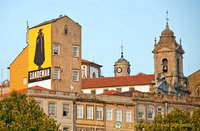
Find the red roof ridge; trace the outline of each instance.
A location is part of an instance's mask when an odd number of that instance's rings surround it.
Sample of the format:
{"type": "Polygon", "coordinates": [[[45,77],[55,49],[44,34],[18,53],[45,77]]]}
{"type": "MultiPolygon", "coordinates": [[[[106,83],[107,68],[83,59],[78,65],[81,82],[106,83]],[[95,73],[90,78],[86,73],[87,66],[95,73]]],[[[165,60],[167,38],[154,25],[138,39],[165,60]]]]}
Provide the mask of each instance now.
{"type": "Polygon", "coordinates": [[[85,81],[82,81],[82,88],[101,87],[117,86],[126,85],[144,84],[148,84],[152,83],[153,79],[154,81],[155,75],[153,74],[138,74],[140,75],[127,76],[111,77],[106,77],[92,78],[88,78],[83,80],[85,81]]]}
{"type": "Polygon", "coordinates": [[[0,88],[5,88],[10,87],[5,84],[1,84],[3,85],[0,85],[0,88]]]}

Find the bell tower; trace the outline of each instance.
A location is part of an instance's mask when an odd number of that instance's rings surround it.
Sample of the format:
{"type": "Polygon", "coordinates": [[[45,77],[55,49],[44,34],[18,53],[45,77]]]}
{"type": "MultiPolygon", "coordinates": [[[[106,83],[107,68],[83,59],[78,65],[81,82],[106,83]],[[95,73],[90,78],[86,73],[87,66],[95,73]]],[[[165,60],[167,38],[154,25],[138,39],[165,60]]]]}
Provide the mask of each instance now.
{"type": "MultiPolygon", "coordinates": [[[[158,43],[156,43],[156,37],[155,39],[155,43],[154,48],[152,52],[154,55],[154,67],[155,79],[157,91],[158,93],[175,94],[184,95],[186,90],[186,87],[184,83],[183,66],[183,57],[184,51],[182,48],[181,41],[180,39],[180,44],[177,43],[175,39],[174,32],[169,29],[168,20],[169,20],[167,16],[166,28],[161,34],[160,39],[158,43]]],[[[166,12],[167,14],[168,16],[168,12],[166,12]]]]}
{"type": "Polygon", "coordinates": [[[129,76],[130,74],[130,65],[128,61],[124,58],[123,53],[123,46],[121,46],[121,58],[119,59],[115,62],[114,69],[115,77],[122,76],[129,76]]]}

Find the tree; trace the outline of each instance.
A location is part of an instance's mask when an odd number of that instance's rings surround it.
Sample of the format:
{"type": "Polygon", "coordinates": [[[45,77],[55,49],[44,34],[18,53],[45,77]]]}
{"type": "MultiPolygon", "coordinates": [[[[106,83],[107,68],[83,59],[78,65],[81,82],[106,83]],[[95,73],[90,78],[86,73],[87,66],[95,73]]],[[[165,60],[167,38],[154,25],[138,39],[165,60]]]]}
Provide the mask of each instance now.
{"type": "Polygon", "coordinates": [[[193,126],[196,130],[200,131],[200,108],[199,108],[195,110],[194,111],[192,117],[193,122],[193,126]]]}
{"type": "Polygon", "coordinates": [[[158,115],[154,118],[153,123],[146,122],[142,120],[137,124],[135,126],[137,130],[141,130],[152,131],[150,130],[157,131],[175,131],[190,130],[199,131],[200,129],[200,108],[196,109],[191,117],[190,112],[187,111],[179,108],[176,108],[169,113],[165,115],[161,115],[161,114],[158,115]]]}
{"type": "Polygon", "coordinates": [[[20,130],[18,131],[25,130],[59,130],[59,126],[61,125],[57,125],[54,121],[54,120],[44,113],[42,109],[37,105],[35,100],[32,98],[27,97],[26,94],[17,94],[16,92],[12,92],[10,96],[11,97],[7,97],[0,101],[0,130],[20,130]]]}

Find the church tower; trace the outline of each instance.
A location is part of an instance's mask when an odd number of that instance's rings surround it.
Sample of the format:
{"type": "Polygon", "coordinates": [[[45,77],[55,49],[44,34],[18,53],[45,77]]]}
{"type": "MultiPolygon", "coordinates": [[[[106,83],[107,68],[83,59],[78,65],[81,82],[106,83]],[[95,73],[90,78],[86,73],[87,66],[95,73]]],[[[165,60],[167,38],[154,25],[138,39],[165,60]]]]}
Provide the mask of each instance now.
{"type": "Polygon", "coordinates": [[[184,80],[183,69],[183,57],[184,51],[182,48],[181,41],[180,39],[180,44],[177,43],[175,39],[174,33],[169,28],[168,22],[168,18],[167,17],[166,27],[164,31],[161,34],[159,42],[156,45],[156,38],[155,41],[154,49],[152,52],[154,55],[154,65],[155,79],[157,91],[158,93],[173,94],[183,95],[187,92],[184,80]]]}
{"type": "Polygon", "coordinates": [[[130,65],[128,61],[124,58],[123,53],[123,46],[121,46],[121,58],[119,59],[115,62],[114,69],[115,77],[122,76],[129,76],[130,74],[130,65]]]}

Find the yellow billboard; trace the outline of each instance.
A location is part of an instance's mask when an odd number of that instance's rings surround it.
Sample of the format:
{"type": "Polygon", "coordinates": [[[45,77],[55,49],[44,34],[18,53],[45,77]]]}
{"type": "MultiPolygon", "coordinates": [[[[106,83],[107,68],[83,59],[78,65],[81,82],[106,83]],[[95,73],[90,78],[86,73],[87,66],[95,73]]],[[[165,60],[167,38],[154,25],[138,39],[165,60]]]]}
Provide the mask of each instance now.
{"type": "Polygon", "coordinates": [[[29,46],[28,63],[29,79],[29,83],[42,80],[49,79],[50,79],[51,69],[50,70],[51,64],[51,24],[47,24],[47,25],[36,27],[29,30],[29,46]]]}

